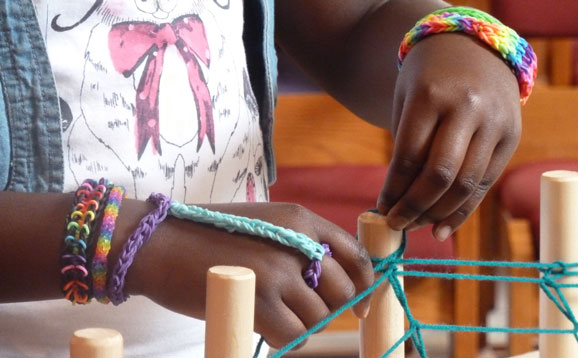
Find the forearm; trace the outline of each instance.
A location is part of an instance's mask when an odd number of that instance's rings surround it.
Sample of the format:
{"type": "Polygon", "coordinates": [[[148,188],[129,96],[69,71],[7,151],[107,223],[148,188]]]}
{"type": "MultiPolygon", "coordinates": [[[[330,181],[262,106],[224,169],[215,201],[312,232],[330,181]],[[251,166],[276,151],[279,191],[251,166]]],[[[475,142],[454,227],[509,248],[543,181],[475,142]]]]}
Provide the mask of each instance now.
{"type": "MultiPolygon", "coordinates": [[[[256,292],[255,330],[264,335],[270,345],[280,347],[297,337],[305,328],[317,322],[353,298],[353,293],[365,291],[373,282],[373,270],[367,253],[351,236],[330,222],[295,204],[277,203],[234,203],[205,205],[208,209],[244,217],[249,217],[301,232],[318,242],[330,244],[334,257],[323,258],[323,276],[318,289],[312,290],[300,277],[309,263],[306,256],[271,240],[215,228],[214,226],[168,217],[154,231],[149,241],[139,249],[125,279],[124,292],[130,295],[140,294],[173,311],[202,319],[205,315],[206,271],[214,265],[244,266],[254,270],[258,278],[256,292]],[[280,325],[278,317],[284,317],[280,325]]],[[[3,225],[0,236],[0,302],[12,302],[60,298],[59,255],[64,233],[65,219],[72,205],[73,195],[0,192],[0,221],[3,225]]],[[[128,238],[135,231],[141,219],[154,209],[154,204],[125,198],[119,211],[109,256],[109,277],[128,238]]],[[[354,308],[360,318],[367,310],[369,301],[363,301],[354,308]]]]}
{"type": "MultiPolygon", "coordinates": [[[[60,290],[60,266],[59,258],[65,231],[65,220],[72,207],[74,194],[37,193],[0,192],[0,220],[2,224],[0,234],[0,302],[11,302],[50,299],[62,297],[60,290]]],[[[150,204],[134,200],[125,200],[121,208],[108,261],[114,263],[122,246],[139,221],[151,208],[150,204]]],[[[134,280],[126,279],[129,283],[134,280]]]]}
{"type": "Polygon", "coordinates": [[[411,29],[420,18],[437,9],[448,6],[448,3],[438,0],[392,0],[387,2],[343,0],[338,1],[345,10],[338,13],[327,11],[326,6],[333,6],[333,2],[321,1],[278,1],[276,31],[278,43],[300,63],[328,92],[360,117],[374,124],[391,129],[392,101],[398,71],[397,66],[397,52],[404,34],[411,29]],[[305,17],[300,22],[294,18],[301,16],[305,17]]]}
{"type": "Polygon", "coordinates": [[[0,253],[0,301],[4,302],[54,298],[58,297],[60,284],[58,272],[60,246],[63,237],[66,215],[72,204],[73,196],[69,194],[38,194],[7,192],[0,192],[0,221],[2,225],[0,233],[1,248],[0,253]]]}

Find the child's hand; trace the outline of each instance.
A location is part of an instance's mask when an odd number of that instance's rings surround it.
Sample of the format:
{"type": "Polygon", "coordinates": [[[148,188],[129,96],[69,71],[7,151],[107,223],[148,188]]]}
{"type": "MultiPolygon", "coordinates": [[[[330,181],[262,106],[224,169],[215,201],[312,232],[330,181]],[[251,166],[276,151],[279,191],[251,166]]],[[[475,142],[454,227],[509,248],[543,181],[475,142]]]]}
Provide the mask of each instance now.
{"type": "MultiPolygon", "coordinates": [[[[208,225],[196,224],[188,221],[169,218],[158,228],[150,242],[142,248],[128,274],[127,281],[128,288],[135,294],[143,294],[171,310],[199,318],[204,318],[206,279],[207,269],[215,265],[237,265],[254,269],[257,278],[256,315],[255,330],[263,335],[269,344],[275,347],[281,347],[298,336],[372,284],[374,278],[372,266],[367,253],[354,238],[330,222],[295,204],[272,203],[246,204],[207,205],[208,209],[259,219],[306,234],[315,241],[329,243],[334,257],[325,256],[322,261],[322,272],[319,286],[314,290],[307,286],[301,275],[309,263],[309,259],[295,249],[287,248],[268,239],[227,232],[208,225]]],[[[367,300],[357,305],[354,310],[358,316],[363,316],[368,307],[367,300]]]]}
{"type": "Polygon", "coordinates": [[[430,36],[418,42],[409,52],[400,71],[395,66],[400,42],[404,35],[422,16],[450,5],[441,0],[339,1],[276,1],[276,42],[288,53],[325,89],[359,117],[392,131],[396,146],[386,182],[378,200],[380,212],[387,215],[394,229],[411,228],[435,222],[434,232],[439,239],[446,238],[470,215],[499,176],[517,146],[521,132],[519,90],[515,76],[496,52],[474,37],[458,33],[447,33],[430,36]]]}
{"type": "Polygon", "coordinates": [[[516,148],[521,132],[520,98],[516,78],[497,53],[470,36],[459,34],[442,34],[429,37],[419,42],[410,52],[404,62],[397,80],[394,99],[392,130],[395,140],[395,151],[384,187],[378,201],[380,212],[387,213],[391,226],[396,229],[411,228],[434,223],[434,235],[441,240],[446,238],[472,213],[501,173],[516,148]]]}

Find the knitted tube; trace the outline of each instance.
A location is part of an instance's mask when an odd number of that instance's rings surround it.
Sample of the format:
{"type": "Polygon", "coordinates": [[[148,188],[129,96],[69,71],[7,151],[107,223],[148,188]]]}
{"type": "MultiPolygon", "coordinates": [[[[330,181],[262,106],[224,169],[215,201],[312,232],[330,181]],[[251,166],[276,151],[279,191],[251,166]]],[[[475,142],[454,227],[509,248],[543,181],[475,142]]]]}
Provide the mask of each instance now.
{"type": "Polygon", "coordinates": [[[170,200],[167,196],[157,193],[151,194],[147,200],[157,205],[157,208],[142,218],[135,232],[129,237],[120,254],[117,262],[112,272],[108,285],[108,295],[109,299],[114,305],[118,305],[124,302],[128,299],[129,295],[124,292],[125,279],[127,272],[134,260],[135,256],[138,251],[150,238],[153,232],[160,223],[166,218],[170,205],[170,200]]]}
{"type": "Polygon", "coordinates": [[[273,225],[270,223],[259,220],[213,211],[196,206],[183,204],[173,201],[169,210],[169,214],[181,219],[185,219],[201,223],[211,224],[218,228],[224,229],[230,232],[239,232],[271,239],[286,246],[296,248],[312,260],[309,265],[302,275],[308,286],[314,289],[318,286],[318,281],[321,274],[321,261],[324,255],[333,256],[328,244],[320,244],[305,235],[301,233],[297,233],[292,230],[273,225]]]}
{"type": "Polygon", "coordinates": [[[285,246],[296,248],[310,259],[314,259],[321,260],[326,251],[322,245],[314,241],[306,235],[302,233],[298,233],[290,229],[280,227],[258,219],[253,219],[215,211],[208,210],[194,205],[185,205],[173,200],[169,213],[170,215],[181,219],[185,219],[200,223],[211,224],[218,228],[224,229],[230,232],[237,232],[271,239],[285,246]]]}
{"type": "MultiPolygon", "coordinates": [[[[303,273],[303,277],[308,286],[313,289],[317,288],[318,284],[321,274],[321,260],[315,259],[314,257],[311,261],[307,269],[303,273]]],[[[322,242],[322,245],[325,250],[325,255],[331,257],[332,253],[330,249],[330,245],[322,242]]]]}
{"type": "Polygon", "coordinates": [[[414,27],[405,35],[398,52],[398,65],[400,69],[405,58],[413,46],[422,39],[430,35],[446,32],[461,32],[478,37],[482,41],[501,54],[502,58],[507,62],[517,79],[520,91],[521,103],[525,104],[532,90],[537,73],[537,58],[532,48],[526,40],[519,36],[516,32],[485,12],[476,9],[463,7],[451,7],[435,11],[418,21],[414,27]]]}

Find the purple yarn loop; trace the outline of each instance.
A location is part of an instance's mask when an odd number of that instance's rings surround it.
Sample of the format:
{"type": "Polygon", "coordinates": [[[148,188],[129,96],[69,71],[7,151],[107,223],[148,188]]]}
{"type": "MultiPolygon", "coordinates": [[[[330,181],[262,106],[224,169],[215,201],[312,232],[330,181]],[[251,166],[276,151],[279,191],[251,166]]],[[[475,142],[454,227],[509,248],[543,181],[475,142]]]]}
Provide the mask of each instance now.
{"type": "MultiPolygon", "coordinates": [[[[321,261],[316,259],[312,259],[307,269],[303,273],[303,277],[305,281],[310,288],[314,289],[318,287],[319,281],[321,274],[321,261]]],[[[332,256],[332,253],[328,244],[322,242],[322,245],[325,250],[325,255],[332,256]]]]}
{"type": "Polygon", "coordinates": [[[142,218],[135,232],[130,236],[125,244],[119,257],[118,261],[113,270],[111,276],[108,286],[108,296],[110,300],[114,305],[118,305],[124,302],[128,299],[129,295],[124,292],[125,279],[127,271],[131,265],[138,250],[149,240],[157,226],[166,218],[171,202],[169,197],[159,193],[152,193],[146,201],[156,204],[157,208],[142,218]]]}

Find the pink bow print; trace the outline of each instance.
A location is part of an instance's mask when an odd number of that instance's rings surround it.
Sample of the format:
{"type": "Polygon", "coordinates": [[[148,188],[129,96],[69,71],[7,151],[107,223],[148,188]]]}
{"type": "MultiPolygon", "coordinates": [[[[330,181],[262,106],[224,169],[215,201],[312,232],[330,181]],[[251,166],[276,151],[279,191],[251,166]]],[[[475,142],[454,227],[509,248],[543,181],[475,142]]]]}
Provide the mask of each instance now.
{"type": "Polygon", "coordinates": [[[212,106],[209,90],[198,62],[200,60],[208,67],[210,63],[209,49],[204,27],[200,18],[194,15],[187,15],[176,19],[172,23],[158,24],[143,22],[126,22],[113,25],[109,35],[109,49],[115,69],[126,77],[130,76],[142,62],[147,61],[136,92],[136,134],[138,158],[140,159],[148,142],[152,138],[153,152],[162,154],[159,136],[159,112],[158,105],[160,77],[162,73],[165,50],[170,45],[175,45],[186,65],[191,90],[194,95],[199,125],[197,151],[199,150],[206,134],[213,152],[215,152],[215,139],[212,106]]]}

